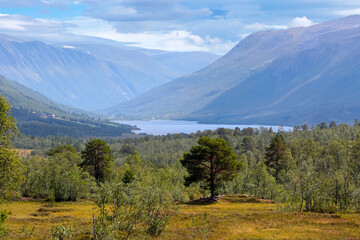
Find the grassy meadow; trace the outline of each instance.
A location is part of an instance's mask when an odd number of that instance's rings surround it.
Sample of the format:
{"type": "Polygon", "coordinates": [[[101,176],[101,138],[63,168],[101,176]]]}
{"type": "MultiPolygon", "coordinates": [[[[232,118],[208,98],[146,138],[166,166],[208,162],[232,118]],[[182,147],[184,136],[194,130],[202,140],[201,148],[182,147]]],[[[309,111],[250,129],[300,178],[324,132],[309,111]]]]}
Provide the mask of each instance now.
{"type": "MultiPolygon", "coordinates": [[[[170,223],[164,233],[160,235],[157,239],[327,239],[331,240],[336,239],[360,239],[360,214],[352,212],[333,214],[307,213],[288,212],[280,210],[282,206],[268,200],[261,200],[239,195],[227,196],[215,203],[193,202],[179,205],[178,212],[171,219],[170,223]]],[[[73,239],[91,239],[92,215],[98,214],[96,205],[91,201],[67,202],[51,204],[47,202],[22,200],[5,206],[12,214],[6,223],[6,227],[9,232],[5,239],[51,239],[55,227],[62,225],[70,229],[73,234],[73,239]]],[[[137,239],[142,239],[140,234],[137,239]]]]}

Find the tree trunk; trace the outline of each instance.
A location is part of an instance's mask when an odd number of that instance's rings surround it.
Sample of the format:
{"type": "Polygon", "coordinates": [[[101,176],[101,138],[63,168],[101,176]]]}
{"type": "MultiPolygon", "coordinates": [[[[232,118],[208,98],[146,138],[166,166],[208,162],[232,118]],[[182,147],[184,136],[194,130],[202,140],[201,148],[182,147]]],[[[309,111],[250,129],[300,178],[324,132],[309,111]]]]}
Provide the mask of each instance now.
{"type": "Polygon", "coordinates": [[[210,183],[211,199],[214,200],[215,200],[215,183],[214,168],[214,159],[211,159],[211,167],[210,171],[211,169],[210,178],[210,183]]]}

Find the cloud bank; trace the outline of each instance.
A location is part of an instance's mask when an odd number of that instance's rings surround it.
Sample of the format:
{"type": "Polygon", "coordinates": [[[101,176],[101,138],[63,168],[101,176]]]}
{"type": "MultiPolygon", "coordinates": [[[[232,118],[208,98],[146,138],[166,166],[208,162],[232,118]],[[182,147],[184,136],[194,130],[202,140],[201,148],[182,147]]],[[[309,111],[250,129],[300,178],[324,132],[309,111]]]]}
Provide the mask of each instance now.
{"type": "Polygon", "coordinates": [[[291,1],[275,0],[271,1],[263,0],[142,0],[0,0],[0,31],[5,33],[29,36],[50,37],[54,39],[65,39],[65,35],[72,34],[101,37],[124,42],[136,46],[179,51],[198,50],[209,51],[219,54],[224,54],[243,38],[253,32],[267,30],[279,30],[296,27],[307,27],[317,23],[347,15],[360,14],[360,0],[297,0],[291,1]]]}

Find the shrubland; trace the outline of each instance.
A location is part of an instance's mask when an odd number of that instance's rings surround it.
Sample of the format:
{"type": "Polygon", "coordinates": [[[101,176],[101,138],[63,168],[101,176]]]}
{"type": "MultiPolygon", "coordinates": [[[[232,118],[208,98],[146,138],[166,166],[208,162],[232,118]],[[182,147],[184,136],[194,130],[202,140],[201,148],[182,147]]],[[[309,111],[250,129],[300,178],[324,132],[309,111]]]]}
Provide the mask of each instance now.
{"type": "MultiPolygon", "coordinates": [[[[267,198],[286,203],[287,207],[297,211],[333,212],[350,209],[358,209],[360,205],[360,195],[359,191],[360,177],[360,126],[337,125],[331,124],[329,128],[324,124],[320,124],[316,127],[297,126],[290,132],[281,131],[277,133],[267,128],[235,130],[225,129],[210,130],[187,135],[178,134],[161,136],[146,136],[142,138],[121,140],[105,139],[113,157],[112,164],[107,170],[108,182],[115,182],[133,177],[129,165],[129,158],[137,158],[150,163],[153,168],[165,171],[177,172],[179,179],[185,179],[188,174],[180,163],[184,153],[190,151],[191,147],[196,146],[199,139],[203,137],[223,139],[236,155],[236,161],[239,166],[232,178],[217,184],[216,194],[249,194],[261,198],[267,198]]],[[[24,159],[28,175],[37,171],[37,163],[42,166],[42,171],[46,168],[55,170],[57,161],[61,164],[65,172],[74,172],[68,175],[77,176],[86,182],[87,178],[79,173],[91,175],[90,172],[84,172],[81,166],[81,152],[85,150],[86,139],[69,139],[59,138],[59,145],[66,142],[76,147],[67,153],[56,153],[56,148],[51,148],[57,144],[58,138],[53,137],[48,145],[49,138],[36,138],[33,155],[24,159]],[[51,156],[51,150],[55,153],[51,156]]],[[[207,196],[209,188],[200,188],[205,185],[200,181],[187,186],[184,198],[194,198],[202,195],[207,196]],[[193,194],[196,187],[197,193],[193,194]]],[[[29,191],[24,184],[23,191],[29,195],[29,191]]],[[[47,174],[53,176],[57,175],[47,170],[47,174]]],[[[64,176],[58,179],[72,179],[64,176]]],[[[42,196],[40,194],[30,193],[34,196],[42,196]]],[[[49,183],[39,185],[49,187],[49,183]]],[[[43,193],[50,190],[43,188],[43,193]]],[[[22,148],[19,140],[17,145],[22,148]]],[[[47,197],[50,194],[41,194],[47,197]]],[[[35,173],[37,177],[42,174],[35,173]]]]}
{"type": "MultiPolygon", "coordinates": [[[[266,204],[271,203],[272,208],[285,216],[295,213],[334,214],[356,214],[360,209],[360,127],[357,120],[353,126],[321,123],[317,126],[295,126],[292,131],[286,132],[281,129],[276,133],[270,128],[261,127],[257,129],[248,128],[231,130],[220,128],[214,131],[197,132],[192,134],[179,134],[160,136],[145,136],[134,139],[79,139],[63,137],[49,137],[45,138],[21,136],[15,140],[15,146],[22,149],[32,149],[32,154],[23,158],[25,181],[21,184],[20,192],[22,196],[52,203],[67,201],[93,201],[96,207],[91,221],[87,220],[87,237],[97,239],[161,238],[168,235],[167,230],[175,232],[172,221],[187,222],[187,228],[192,229],[186,236],[195,235],[194,239],[217,235],[212,231],[223,231],[212,226],[206,216],[202,219],[196,214],[197,221],[205,221],[201,223],[190,223],[183,211],[190,206],[214,204],[215,208],[222,204],[233,203],[231,196],[245,196],[246,202],[266,204]],[[226,173],[214,178],[214,185],[210,180],[210,172],[204,170],[208,163],[203,162],[191,169],[192,164],[206,156],[219,156],[219,169],[213,174],[226,173]],[[204,177],[190,178],[194,172],[204,177]],[[208,226],[206,229],[194,227],[196,224],[208,226]],[[191,202],[195,205],[183,205],[191,202]]],[[[69,229],[57,225],[53,236],[66,234],[69,229]]],[[[211,214],[211,206],[208,210],[213,225],[216,217],[211,214]]],[[[243,221],[234,217],[230,221],[243,221]]],[[[259,213],[258,219],[266,217],[259,213]]]]}

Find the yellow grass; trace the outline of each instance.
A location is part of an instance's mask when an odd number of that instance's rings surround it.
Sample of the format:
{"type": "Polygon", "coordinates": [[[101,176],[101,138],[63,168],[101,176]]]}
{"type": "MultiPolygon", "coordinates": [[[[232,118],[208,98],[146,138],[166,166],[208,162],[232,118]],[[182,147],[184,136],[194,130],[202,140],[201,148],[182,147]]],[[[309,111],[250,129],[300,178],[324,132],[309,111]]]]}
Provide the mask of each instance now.
{"type": "MultiPolygon", "coordinates": [[[[278,206],[270,201],[250,202],[244,202],[238,197],[234,196],[225,198],[216,203],[207,205],[198,205],[184,204],[179,207],[178,214],[172,218],[170,223],[165,232],[157,238],[164,239],[279,239],[346,239],[350,240],[360,239],[360,215],[355,213],[328,214],[308,213],[291,213],[278,211],[278,206]]],[[[51,229],[58,225],[66,225],[72,227],[77,234],[75,239],[87,239],[91,237],[91,230],[92,214],[96,212],[93,202],[59,203],[52,207],[46,202],[23,201],[14,202],[7,206],[3,206],[10,210],[12,214],[6,225],[10,233],[5,239],[49,239],[51,235],[51,229]],[[34,226],[35,228],[33,236],[29,237],[34,226]]]]}
{"type": "Polygon", "coordinates": [[[21,158],[29,156],[32,152],[34,150],[30,149],[17,149],[18,153],[19,153],[19,157],[21,158]]]}
{"type": "Polygon", "coordinates": [[[74,229],[78,236],[89,236],[92,218],[92,214],[98,212],[94,210],[96,207],[93,203],[88,201],[84,202],[75,202],[56,203],[52,205],[46,202],[30,201],[21,201],[19,202],[13,202],[9,205],[1,206],[12,213],[9,219],[6,223],[6,227],[9,233],[4,239],[50,239],[51,237],[52,229],[60,225],[65,225],[74,229]]]}

